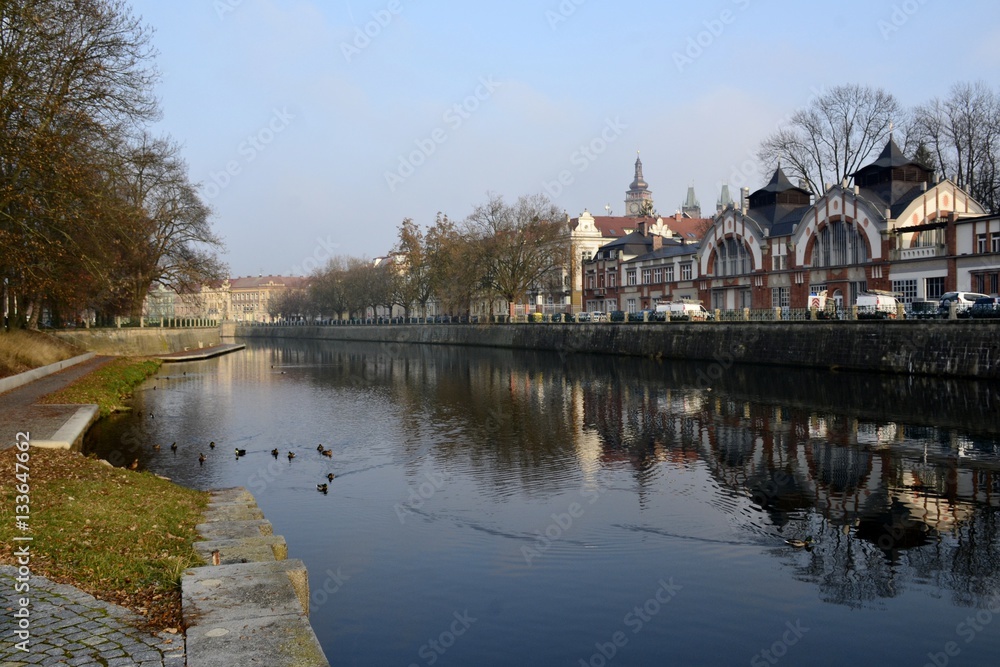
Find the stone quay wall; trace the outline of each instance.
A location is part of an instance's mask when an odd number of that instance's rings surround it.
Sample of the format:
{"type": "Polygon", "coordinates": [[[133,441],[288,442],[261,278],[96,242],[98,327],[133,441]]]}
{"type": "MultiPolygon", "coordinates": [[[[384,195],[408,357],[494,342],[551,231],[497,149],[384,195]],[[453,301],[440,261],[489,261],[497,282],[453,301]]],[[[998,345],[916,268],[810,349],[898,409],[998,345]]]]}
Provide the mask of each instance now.
{"type": "Polygon", "coordinates": [[[474,346],[553,351],[563,354],[576,353],[621,355],[673,359],[697,360],[726,364],[757,364],[839,370],[980,378],[1000,378],[1000,322],[993,320],[956,320],[900,321],[784,322],[593,323],[492,324],[488,325],[422,324],[335,326],[236,326],[232,334],[238,338],[289,338],[343,341],[474,346]]]}

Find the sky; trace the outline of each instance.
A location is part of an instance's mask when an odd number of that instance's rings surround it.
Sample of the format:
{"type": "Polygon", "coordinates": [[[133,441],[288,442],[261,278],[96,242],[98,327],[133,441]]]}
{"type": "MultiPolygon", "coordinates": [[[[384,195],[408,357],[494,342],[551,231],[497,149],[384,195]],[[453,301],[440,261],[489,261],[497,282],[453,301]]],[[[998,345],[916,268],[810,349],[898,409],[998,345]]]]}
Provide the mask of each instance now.
{"type": "Polygon", "coordinates": [[[191,178],[213,210],[213,229],[223,238],[230,275],[306,275],[336,256],[373,258],[390,252],[404,217],[428,228],[439,212],[459,221],[495,193],[511,203],[522,195],[543,194],[573,218],[584,211],[622,216],[638,150],[658,213],[674,214],[692,185],[706,215],[712,213],[724,182],[736,198],[740,187],[759,188],[768,180],[755,156],[758,145],[794,113],[834,86],[855,83],[884,88],[908,108],[948,94],[955,82],[982,80],[996,90],[1000,82],[1000,5],[993,0],[843,0],[833,3],[750,0],[624,3],[607,0],[512,0],[478,3],[413,0],[131,0],[133,12],[154,31],[162,117],[152,129],[181,143],[191,178]]]}

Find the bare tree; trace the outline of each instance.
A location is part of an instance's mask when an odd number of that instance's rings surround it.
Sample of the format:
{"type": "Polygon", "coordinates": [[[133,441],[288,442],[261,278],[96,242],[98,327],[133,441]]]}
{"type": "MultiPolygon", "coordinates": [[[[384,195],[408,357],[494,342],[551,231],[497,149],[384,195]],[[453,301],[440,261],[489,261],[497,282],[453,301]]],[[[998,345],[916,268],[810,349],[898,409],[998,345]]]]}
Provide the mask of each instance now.
{"type": "Polygon", "coordinates": [[[1000,164],[1000,96],[982,81],[975,83],[957,83],[952,87],[950,96],[944,100],[936,98],[914,110],[915,129],[944,175],[966,190],[992,212],[1000,211],[1000,183],[997,178],[1000,164]]]}
{"type": "Polygon", "coordinates": [[[507,205],[499,195],[490,195],[487,202],[477,207],[465,220],[466,232],[476,251],[472,260],[476,262],[484,287],[506,300],[511,314],[515,303],[526,298],[530,290],[543,284],[546,277],[561,270],[567,263],[568,246],[563,214],[543,195],[521,196],[514,205],[507,205]]]}
{"type": "Polygon", "coordinates": [[[825,183],[839,183],[862,167],[872,154],[883,146],[893,122],[901,126],[906,122],[903,110],[893,95],[881,89],[857,84],[840,85],[816,98],[806,107],[794,113],[786,126],[781,128],[762,142],[757,153],[766,173],[772,172],[778,164],[793,181],[801,180],[812,193],[822,194],[825,183]]]}
{"type": "Polygon", "coordinates": [[[432,266],[427,244],[428,240],[425,234],[409,217],[400,224],[397,243],[394,249],[397,273],[395,301],[404,308],[407,318],[413,305],[418,303],[424,308],[431,295],[432,281],[432,266]]]}

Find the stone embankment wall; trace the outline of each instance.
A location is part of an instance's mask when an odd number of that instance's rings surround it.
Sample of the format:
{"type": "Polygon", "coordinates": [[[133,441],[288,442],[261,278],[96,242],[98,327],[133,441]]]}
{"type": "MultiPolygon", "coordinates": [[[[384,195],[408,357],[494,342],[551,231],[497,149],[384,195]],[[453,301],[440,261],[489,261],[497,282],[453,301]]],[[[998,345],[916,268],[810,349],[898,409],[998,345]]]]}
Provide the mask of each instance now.
{"type": "Polygon", "coordinates": [[[567,324],[333,326],[237,326],[233,332],[237,338],[284,338],[478,346],[555,351],[561,353],[592,353],[710,361],[724,364],[745,363],[861,371],[986,378],[1000,378],[1000,322],[989,320],[952,320],[948,321],[904,321],[680,323],[621,324],[613,323],[567,324]]]}
{"type": "Polygon", "coordinates": [[[220,344],[220,327],[215,327],[181,328],[176,329],[155,327],[134,328],[103,328],[64,330],[56,331],[55,335],[70,341],[87,350],[103,355],[140,356],[153,356],[188,350],[193,350],[220,344]]]}

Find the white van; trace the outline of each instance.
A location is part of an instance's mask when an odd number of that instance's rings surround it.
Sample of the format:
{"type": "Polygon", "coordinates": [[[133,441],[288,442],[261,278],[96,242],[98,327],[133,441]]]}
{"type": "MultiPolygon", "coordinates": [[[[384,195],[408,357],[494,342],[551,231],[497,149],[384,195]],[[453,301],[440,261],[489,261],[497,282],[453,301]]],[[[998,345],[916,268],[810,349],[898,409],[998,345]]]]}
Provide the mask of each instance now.
{"type": "Polygon", "coordinates": [[[856,302],[858,319],[896,319],[898,310],[898,303],[894,293],[877,290],[871,290],[866,293],[859,294],[856,302]]]}
{"type": "Polygon", "coordinates": [[[698,302],[692,301],[679,301],[665,304],[658,304],[656,308],[657,313],[668,312],[672,321],[702,321],[714,319],[714,315],[698,302]]]}

